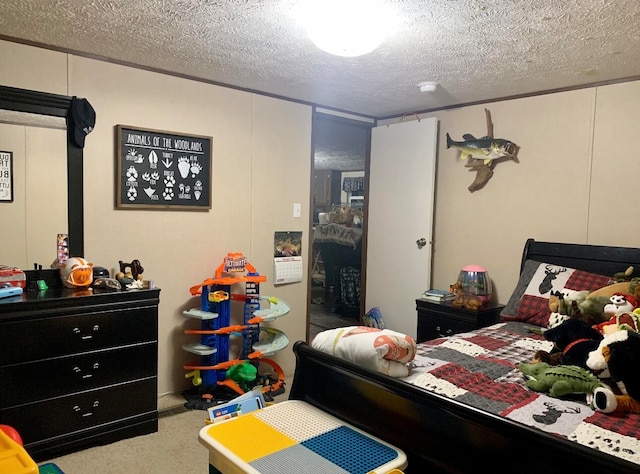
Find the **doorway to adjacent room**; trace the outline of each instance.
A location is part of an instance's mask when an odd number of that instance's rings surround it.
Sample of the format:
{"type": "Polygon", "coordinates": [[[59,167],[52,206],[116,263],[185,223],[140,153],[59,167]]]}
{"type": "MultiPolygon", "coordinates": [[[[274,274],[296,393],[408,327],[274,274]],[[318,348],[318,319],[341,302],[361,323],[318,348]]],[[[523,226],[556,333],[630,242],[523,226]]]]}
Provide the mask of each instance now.
{"type": "Polygon", "coordinates": [[[328,329],[359,324],[363,313],[366,253],[366,216],[369,160],[371,137],[371,129],[375,124],[373,120],[362,121],[344,114],[336,115],[315,111],[313,121],[312,206],[311,210],[312,222],[311,230],[312,244],[310,255],[310,295],[308,307],[309,342],[318,332],[328,329]]]}

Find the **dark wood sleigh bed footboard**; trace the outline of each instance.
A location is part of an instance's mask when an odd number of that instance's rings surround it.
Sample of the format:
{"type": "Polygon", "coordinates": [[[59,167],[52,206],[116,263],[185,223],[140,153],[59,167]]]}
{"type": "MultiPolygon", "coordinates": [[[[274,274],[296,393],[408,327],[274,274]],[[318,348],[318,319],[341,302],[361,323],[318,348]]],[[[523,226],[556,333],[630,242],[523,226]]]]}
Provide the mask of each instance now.
{"type": "Polygon", "coordinates": [[[296,357],[296,369],[289,395],[290,399],[303,400],[380,438],[403,450],[408,458],[407,473],[429,473],[440,472],[463,473],[479,472],[540,473],[546,474],[566,469],[572,472],[637,473],[639,469],[637,465],[556,437],[426,391],[396,379],[362,368],[357,365],[313,349],[302,340],[292,346],[296,357]]]}
{"type": "MultiPolygon", "coordinates": [[[[296,357],[296,368],[289,395],[291,399],[303,400],[372,434],[402,449],[408,456],[408,473],[431,473],[435,472],[468,473],[486,470],[497,473],[548,473],[569,470],[573,472],[640,473],[640,465],[514,421],[437,394],[417,386],[363,368],[358,365],[314,349],[304,342],[298,340],[292,348],[296,357]]],[[[631,265],[640,270],[640,249],[632,248],[541,242],[529,238],[524,247],[522,263],[529,259],[611,276],[631,265]]]]}

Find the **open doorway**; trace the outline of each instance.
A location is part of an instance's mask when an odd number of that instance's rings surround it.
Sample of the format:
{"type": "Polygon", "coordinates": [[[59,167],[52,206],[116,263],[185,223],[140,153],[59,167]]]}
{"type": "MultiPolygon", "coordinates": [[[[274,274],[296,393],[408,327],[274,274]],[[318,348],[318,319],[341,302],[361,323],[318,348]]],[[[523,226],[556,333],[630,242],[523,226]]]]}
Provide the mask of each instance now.
{"type": "Polygon", "coordinates": [[[308,308],[308,338],[310,342],[318,332],[328,329],[359,324],[362,319],[366,270],[366,222],[369,158],[373,120],[367,121],[357,120],[340,115],[314,112],[312,140],[313,146],[311,214],[312,218],[310,263],[310,294],[308,308]]]}

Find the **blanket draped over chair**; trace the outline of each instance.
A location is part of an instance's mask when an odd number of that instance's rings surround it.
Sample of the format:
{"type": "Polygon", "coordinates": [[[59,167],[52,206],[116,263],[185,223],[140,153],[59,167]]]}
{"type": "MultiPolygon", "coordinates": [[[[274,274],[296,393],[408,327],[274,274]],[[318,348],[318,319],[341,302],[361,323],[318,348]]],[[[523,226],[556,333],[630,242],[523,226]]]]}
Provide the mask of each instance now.
{"type": "Polygon", "coordinates": [[[325,243],[330,242],[342,245],[351,246],[354,250],[362,238],[362,229],[357,227],[349,227],[341,224],[333,223],[328,223],[330,224],[317,225],[314,232],[314,243],[325,243]]]}

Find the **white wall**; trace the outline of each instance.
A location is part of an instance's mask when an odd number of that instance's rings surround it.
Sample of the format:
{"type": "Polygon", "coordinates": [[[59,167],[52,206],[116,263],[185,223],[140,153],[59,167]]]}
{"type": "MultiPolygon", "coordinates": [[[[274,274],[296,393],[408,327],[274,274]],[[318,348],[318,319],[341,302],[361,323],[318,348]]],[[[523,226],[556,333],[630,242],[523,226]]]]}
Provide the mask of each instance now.
{"type": "MultiPolygon", "coordinates": [[[[260,286],[262,294],[280,297],[291,303],[292,312],[271,324],[287,333],[292,342],[306,337],[306,266],[303,282],[276,288],[272,285],[274,232],[284,230],[304,231],[303,237],[308,239],[311,159],[311,110],[309,106],[98,61],[8,43],[0,41],[0,56],[23,58],[0,72],[0,83],[10,86],[87,97],[97,112],[96,128],[87,138],[84,155],[85,257],[96,265],[116,268],[119,260],[139,259],[145,269],[144,276],[161,288],[159,314],[159,394],[178,392],[189,386],[182,365],[194,357],[181,349],[182,343],[194,341],[182,331],[195,323],[182,315],[184,309],[199,306],[199,299],[190,295],[189,288],[210,277],[228,252],[242,252],[268,281],[260,286]],[[115,209],[115,129],[116,124],[213,137],[212,209],[208,212],[115,209]],[[36,72],[32,66],[39,63],[50,66],[54,87],[47,82],[48,74],[38,73],[39,81],[32,80],[36,72]],[[293,202],[301,203],[301,218],[292,218],[293,202]],[[64,81],[56,79],[58,71],[64,71],[64,81]]],[[[273,357],[289,375],[293,373],[294,357],[289,349],[273,357]]]]}
{"type": "Polygon", "coordinates": [[[460,268],[469,263],[484,265],[492,278],[497,301],[506,303],[516,283],[524,241],[530,237],[539,240],[638,247],[640,240],[640,222],[634,217],[635,181],[640,172],[640,159],[625,143],[640,135],[640,123],[636,118],[640,103],[640,81],[493,103],[435,113],[440,121],[434,237],[433,286],[445,287],[454,282],[460,268]],[[446,131],[455,140],[460,140],[465,132],[480,136],[486,134],[485,107],[491,111],[495,137],[510,139],[520,146],[518,162],[497,163],[493,176],[483,189],[470,194],[467,188],[474,180],[474,173],[465,168],[455,149],[446,149],[446,131]]]}

